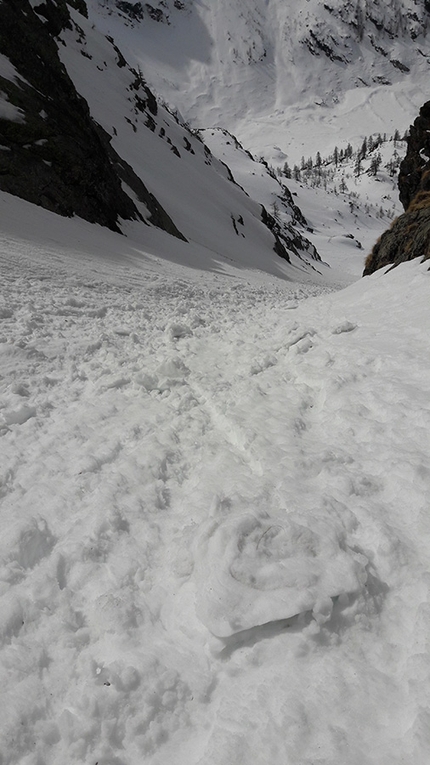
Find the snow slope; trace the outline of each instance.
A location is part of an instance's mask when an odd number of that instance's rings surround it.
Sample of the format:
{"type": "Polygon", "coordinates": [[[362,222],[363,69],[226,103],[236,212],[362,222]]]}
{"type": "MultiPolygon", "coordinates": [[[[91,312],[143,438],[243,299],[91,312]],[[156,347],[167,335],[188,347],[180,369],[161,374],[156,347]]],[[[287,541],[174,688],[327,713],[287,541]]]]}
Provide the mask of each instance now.
{"type": "MultiPolygon", "coordinates": [[[[55,33],[43,17],[43,9],[35,9],[25,0],[22,6],[5,5],[2,44],[10,59],[4,56],[2,86],[9,104],[23,109],[23,128],[16,134],[16,125],[6,119],[1,127],[2,189],[65,215],[78,214],[87,220],[101,222],[115,230],[121,230],[121,220],[141,217],[140,236],[145,245],[150,239],[148,228],[154,225],[187,239],[191,249],[200,248],[201,258],[218,258],[274,272],[284,272],[277,262],[281,257],[289,262],[290,256],[258,200],[253,199],[236,183],[229,169],[213,155],[200,138],[156,100],[139,69],[131,67],[111,37],[104,37],[78,10],[71,10],[72,20],[66,2],[49,6],[56,18],[55,33]],[[14,29],[22,22],[20,31],[30,47],[28,56],[15,44],[14,29]],[[46,87],[45,71],[51,71],[51,83],[46,87]]],[[[301,270],[306,269],[305,260],[300,259],[300,250],[315,252],[308,242],[295,234],[295,251],[301,270]]]]}
{"type": "MultiPolygon", "coordinates": [[[[361,276],[365,257],[394,217],[404,211],[398,199],[397,178],[388,172],[389,164],[398,166],[405,152],[405,141],[387,140],[367,153],[361,164],[360,176],[355,172],[357,153],[362,147],[362,141],[354,150],[351,157],[338,162],[337,168],[332,156],[324,157],[319,169],[314,165],[312,171],[304,170],[297,181],[282,174],[282,167],[272,168],[264,161],[257,161],[240,145],[235,137],[222,128],[200,130],[199,132],[214,155],[228,165],[237,181],[249,194],[251,198],[260,201],[282,226],[283,236],[290,240],[289,252],[294,248],[294,232],[305,235],[314,245],[323,263],[309,261],[312,250],[299,249],[298,254],[305,259],[302,270],[295,271],[297,279],[321,280],[344,285],[361,276]],[[369,175],[369,168],[375,157],[381,158],[380,166],[375,175],[369,175]],[[307,261],[311,263],[311,270],[305,267],[307,261]]],[[[294,259],[295,268],[299,267],[299,261],[294,259]]]]}
{"type": "MultiPolygon", "coordinates": [[[[173,219],[180,230],[190,242],[209,252],[211,258],[220,257],[235,263],[264,269],[272,273],[280,273],[284,271],[274,250],[275,237],[262,222],[261,200],[248,194],[237,184],[228,167],[214,156],[197,135],[192,133],[161,105],[151,106],[139,88],[144,82],[141,71],[129,67],[111,39],[107,39],[77,12],[72,12],[74,23],[71,30],[65,29],[60,37],[59,54],[79,93],[83,95],[90,107],[91,115],[112,137],[112,145],[145,183],[173,219]]],[[[304,257],[299,264],[301,270],[306,270],[307,247],[313,253],[308,241],[297,235],[296,250],[303,250],[304,257]]],[[[284,256],[297,260],[291,252],[284,256]]],[[[140,235],[145,242],[145,231],[140,235]]]]}
{"type": "MultiPolygon", "coordinates": [[[[1,467],[0,750],[2,763],[25,765],[90,762],[106,765],[268,765],[375,765],[428,764],[429,742],[430,527],[428,518],[429,376],[428,269],[416,261],[359,281],[339,293],[323,286],[298,284],[229,264],[204,271],[183,260],[193,250],[177,240],[170,261],[124,237],[78,220],[66,220],[3,194],[4,223],[1,236],[0,379],[1,467]]],[[[153,248],[172,247],[172,238],[151,229],[153,248]]]]}
{"type": "MultiPolygon", "coordinates": [[[[358,202],[347,197],[328,201],[325,194],[312,193],[292,184],[295,200],[268,163],[257,162],[226,129],[191,130],[154,98],[147,86],[131,39],[123,38],[125,54],[136,67],[130,66],[113,38],[104,36],[104,15],[108,10],[107,20],[113,24],[116,37],[127,30],[137,34],[139,29],[168,30],[174,27],[146,18],[140,27],[124,26],[125,15],[110,14],[109,8],[96,3],[92,8],[93,16],[88,20],[72,9],[73,23],[61,32],[58,42],[59,55],[78,92],[88,103],[92,119],[106,130],[105,141],[110,141],[121,170],[123,189],[137,206],[144,219],[148,222],[147,193],[152,194],[190,243],[187,259],[207,268],[227,263],[254,268],[293,279],[345,283],[362,272],[363,257],[384,229],[387,222],[376,219],[375,212],[358,211],[358,202]],[[342,265],[337,277],[318,261],[318,252],[322,254],[325,263],[342,265]],[[140,178],[146,184],[145,195],[138,197],[140,178]],[[291,269],[281,263],[279,255],[291,260],[291,269]],[[307,210],[305,221],[297,202],[307,210]],[[131,178],[129,164],[138,177],[131,178]],[[361,245],[363,253],[353,251],[361,245]],[[365,228],[364,239],[359,230],[365,228]]],[[[40,124],[26,149],[46,174],[52,158],[48,152],[41,158],[39,144],[47,139],[36,140],[40,124]]],[[[134,241],[147,250],[156,239],[143,224],[138,235],[134,229],[134,241]]],[[[185,9],[176,18],[191,24],[192,13],[185,9]]],[[[385,195],[386,189],[379,184],[373,188],[373,195],[385,195]]],[[[287,155],[280,149],[275,152],[282,166],[287,155]]],[[[15,70],[6,62],[4,72],[11,79],[15,70]]],[[[150,45],[147,52],[156,55],[150,45]]],[[[180,66],[175,77],[182,76],[180,66]]],[[[123,224],[124,232],[129,230],[128,224],[123,224]]],[[[170,251],[178,250],[173,243],[170,251]]]]}
{"type": "Polygon", "coordinates": [[[148,80],[158,93],[197,127],[223,127],[235,134],[247,149],[275,164],[285,155],[291,163],[299,161],[302,153],[332,150],[341,136],[355,143],[366,134],[407,129],[428,96],[427,86],[430,56],[428,41],[429,13],[425,3],[414,0],[345,2],[337,0],[325,4],[319,0],[233,0],[219,0],[215,3],[175,2],[168,0],[153,3],[163,14],[157,22],[142,3],[142,18],[132,17],[113,0],[89,0],[90,17],[96,26],[113,37],[142,68],[148,80]]]}

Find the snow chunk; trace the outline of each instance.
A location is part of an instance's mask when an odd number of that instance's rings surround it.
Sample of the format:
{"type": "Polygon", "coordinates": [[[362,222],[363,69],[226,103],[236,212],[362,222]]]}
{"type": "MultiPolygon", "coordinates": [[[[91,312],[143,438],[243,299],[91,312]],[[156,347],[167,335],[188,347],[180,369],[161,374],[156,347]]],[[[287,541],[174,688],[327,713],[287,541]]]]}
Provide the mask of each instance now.
{"type": "Polygon", "coordinates": [[[183,384],[190,371],[179,357],[164,360],[160,366],[156,370],[156,379],[151,376],[144,375],[141,379],[142,384],[149,390],[156,388],[160,391],[170,390],[174,386],[183,384]]]}
{"type": "Polygon", "coordinates": [[[159,376],[172,378],[181,380],[189,374],[189,370],[180,357],[175,357],[164,360],[160,366],[158,367],[156,371],[159,376]]]}
{"type": "Polygon", "coordinates": [[[186,325],[181,324],[177,323],[173,323],[168,326],[166,331],[169,339],[173,341],[179,339],[189,336],[193,334],[191,329],[186,325]]]}
{"type": "Polygon", "coordinates": [[[250,372],[252,376],[260,373],[267,369],[276,365],[278,361],[275,355],[271,354],[267,354],[263,360],[255,362],[252,364],[250,372]]]}
{"type": "Polygon", "coordinates": [[[315,618],[321,624],[331,616],[331,598],[360,590],[367,579],[365,568],[367,560],[346,547],[341,530],[328,521],[313,517],[294,519],[292,515],[261,519],[252,514],[245,514],[219,522],[212,520],[204,524],[195,548],[197,596],[196,603],[198,617],[216,637],[226,638],[236,633],[253,627],[288,618],[313,609],[315,618]]]}
{"type": "Polygon", "coordinates": [[[9,411],[10,412],[3,413],[4,425],[9,426],[15,424],[23,424],[31,418],[36,416],[37,412],[35,407],[23,405],[17,409],[9,411]]]}
{"type": "Polygon", "coordinates": [[[339,334],[351,332],[357,328],[356,324],[349,321],[345,321],[342,323],[334,329],[332,330],[332,334],[339,334]]]}

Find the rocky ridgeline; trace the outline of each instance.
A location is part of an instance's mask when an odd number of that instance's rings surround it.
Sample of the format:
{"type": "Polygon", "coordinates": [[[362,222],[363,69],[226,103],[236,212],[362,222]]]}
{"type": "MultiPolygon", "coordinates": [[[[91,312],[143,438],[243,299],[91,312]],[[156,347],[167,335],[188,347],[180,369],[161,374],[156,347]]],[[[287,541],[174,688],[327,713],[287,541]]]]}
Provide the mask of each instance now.
{"type": "Polygon", "coordinates": [[[380,237],[366,261],[364,276],[390,264],[394,265],[420,257],[424,260],[430,258],[430,101],[424,104],[410,131],[407,153],[400,167],[399,181],[400,199],[405,209],[405,213],[395,220],[389,230],[380,237]]]}
{"type": "MultiPolygon", "coordinates": [[[[10,77],[0,77],[0,83],[5,109],[0,118],[0,189],[64,216],[75,215],[119,232],[119,219],[143,219],[134,202],[123,190],[121,182],[127,183],[147,209],[150,223],[184,239],[167,214],[130,167],[119,157],[110,144],[110,137],[91,117],[87,103],[79,94],[59,58],[56,37],[72,23],[66,0],[48,0],[33,8],[28,0],[4,0],[0,5],[0,49],[10,62],[10,77]]],[[[86,16],[87,10],[83,0],[73,0],[70,5],[86,16]]]]}

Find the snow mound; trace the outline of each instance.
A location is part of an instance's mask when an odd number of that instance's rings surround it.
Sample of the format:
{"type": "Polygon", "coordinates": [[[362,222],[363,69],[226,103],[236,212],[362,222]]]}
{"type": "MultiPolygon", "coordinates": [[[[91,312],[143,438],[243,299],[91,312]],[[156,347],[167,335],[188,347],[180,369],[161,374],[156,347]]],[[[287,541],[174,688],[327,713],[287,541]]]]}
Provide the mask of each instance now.
{"type": "Polygon", "coordinates": [[[363,555],[355,553],[346,545],[341,531],[328,521],[313,517],[296,519],[291,515],[261,519],[250,513],[220,521],[212,520],[203,526],[195,548],[197,591],[197,613],[201,621],[216,637],[227,638],[239,632],[274,621],[283,620],[312,609],[316,620],[321,623],[330,618],[332,607],[331,599],[342,594],[360,591],[367,579],[365,568],[367,560],[363,555]]]}

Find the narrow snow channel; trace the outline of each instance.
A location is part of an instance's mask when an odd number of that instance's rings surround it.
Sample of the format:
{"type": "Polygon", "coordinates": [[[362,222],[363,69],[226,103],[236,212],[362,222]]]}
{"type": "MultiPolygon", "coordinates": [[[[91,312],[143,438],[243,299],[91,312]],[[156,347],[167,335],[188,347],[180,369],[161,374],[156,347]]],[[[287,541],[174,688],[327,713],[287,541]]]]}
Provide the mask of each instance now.
{"type": "Polygon", "coordinates": [[[244,271],[240,277],[157,268],[155,262],[138,272],[108,263],[105,273],[9,242],[3,246],[0,316],[0,497],[1,501],[0,636],[0,762],[5,764],[180,765],[427,765],[430,742],[429,705],[430,654],[429,369],[428,271],[414,262],[386,276],[379,274],[336,294],[315,285],[299,285],[244,271]]]}

